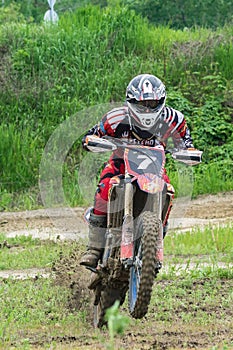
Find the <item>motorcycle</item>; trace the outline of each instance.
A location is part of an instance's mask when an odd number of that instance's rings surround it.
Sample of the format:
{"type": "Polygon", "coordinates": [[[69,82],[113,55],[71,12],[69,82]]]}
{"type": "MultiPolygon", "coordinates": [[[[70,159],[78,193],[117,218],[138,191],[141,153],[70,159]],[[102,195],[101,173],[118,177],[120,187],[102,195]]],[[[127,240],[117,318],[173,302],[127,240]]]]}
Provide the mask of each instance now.
{"type": "MultiPolygon", "coordinates": [[[[154,281],[163,264],[163,224],[167,193],[166,184],[163,179],[165,160],[165,150],[163,146],[159,145],[155,147],[145,146],[130,143],[123,140],[109,137],[99,138],[90,134],[86,139],[87,148],[93,152],[101,152],[121,150],[124,155],[125,175],[114,176],[111,180],[111,185],[108,198],[106,242],[102,258],[96,269],[88,267],[92,272],[89,288],[94,291],[94,327],[101,327],[106,323],[105,316],[106,310],[114,304],[117,299],[122,306],[128,291],[128,311],[133,318],[140,319],[146,315],[151,298],[154,281]]],[[[194,151],[181,150],[172,154],[173,158],[191,165],[201,163],[201,151],[193,150],[194,151]]],[[[88,222],[88,212],[86,218],[88,222]]]]}

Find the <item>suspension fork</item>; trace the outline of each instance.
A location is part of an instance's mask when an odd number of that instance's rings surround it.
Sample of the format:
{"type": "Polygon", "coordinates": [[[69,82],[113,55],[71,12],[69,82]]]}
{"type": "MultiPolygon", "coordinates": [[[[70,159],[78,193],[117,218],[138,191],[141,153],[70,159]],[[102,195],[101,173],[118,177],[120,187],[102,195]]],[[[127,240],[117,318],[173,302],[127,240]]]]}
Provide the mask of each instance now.
{"type": "Polygon", "coordinates": [[[133,216],[133,186],[131,182],[131,177],[127,172],[125,175],[125,186],[124,207],[124,215],[122,229],[121,253],[121,259],[126,265],[130,265],[132,263],[133,255],[133,231],[134,227],[133,216]]]}
{"type": "Polygon", "coordinates": [[[153,207],[153,211],[156,216],[158,219],[159,226],[158,227],[158,232],[157,245],[156,258],[158,263],[162,264],[163,260],[163,246],[164,248],[163,235],[162,216],[162,204],[163,200],[162,191],[156,193],[154,200],[153,207]]]}

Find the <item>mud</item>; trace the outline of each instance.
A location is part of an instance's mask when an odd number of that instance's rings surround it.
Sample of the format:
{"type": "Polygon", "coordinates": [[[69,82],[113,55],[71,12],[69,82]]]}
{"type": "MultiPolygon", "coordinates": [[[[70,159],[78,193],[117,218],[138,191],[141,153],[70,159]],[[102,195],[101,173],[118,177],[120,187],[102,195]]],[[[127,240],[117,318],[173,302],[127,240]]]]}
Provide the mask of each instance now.
{"type": "MultiPolygon", "coordinates": [[[[91,315],[92,313],[92,307],[91,303],[92,297],[92,293],[88,286],[90,282],[90,275],[85,268],[80,266],[79,263],[81,256],[84,252],[83,247],[77,244],[77,245],[69,256],[65,256],[61,255],[59,260],[54,263],[52,269],[52,273],[54,277],[55,284],[62,286],[70,289],[70,296],[68,302],[68,307],[72,310],[86,311],[89,310],[88,314],[91,315]]],[[[89,321],[91,322],[91,318],[89,321]]]]}
{"type": "Polygon", "coordinates": [[[233,219],[233,191],[226,193],[222,193],[215,195],[201,196],[191,202],[191,204],[186,213],[186,217],[191,217],[205,219],[233,219]]]}

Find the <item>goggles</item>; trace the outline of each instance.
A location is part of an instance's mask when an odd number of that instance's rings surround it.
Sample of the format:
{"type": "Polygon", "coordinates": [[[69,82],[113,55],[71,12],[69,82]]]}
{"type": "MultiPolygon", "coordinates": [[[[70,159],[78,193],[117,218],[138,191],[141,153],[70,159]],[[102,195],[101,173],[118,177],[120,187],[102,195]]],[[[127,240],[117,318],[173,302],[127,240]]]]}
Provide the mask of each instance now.
{"type": "Polygon", "coordinates": [[[147,110],[153,111],[160,103],[160,101],[158,100],[145,100],[141,101],[135,101],[131,103],[134,104],[136,109],[140,112],[145,113],[147,112],[147,110]]]}

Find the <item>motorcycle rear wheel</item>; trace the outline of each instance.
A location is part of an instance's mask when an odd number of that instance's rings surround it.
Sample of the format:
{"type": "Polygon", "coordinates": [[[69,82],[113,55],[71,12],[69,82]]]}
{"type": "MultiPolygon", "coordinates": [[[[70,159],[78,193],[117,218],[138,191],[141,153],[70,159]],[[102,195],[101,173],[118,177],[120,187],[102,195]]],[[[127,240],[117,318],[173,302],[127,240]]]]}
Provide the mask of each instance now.
{"type": "Polygon", "coordinates": [[[94,306],[94,327],[96,328],[100,328],[107,324],[107,320],[105,318],[106,310],[110,307],[118,300],[120,301],[120,305],[122,305],[125,299],[126,293],[128,288],[128,284],[124,286],[121,286],[121,288],[115,288],[105,287],[105,288],[101,293],[98,304],[94,306]]]}
{"type": "Polygon", "coordinates": [[[150,303],[153,284],[158,271],[156,269],[156,262],[157,243],[161,221],[155,217],[154,213],[148,211],[143,213],[139,216],[136,231],[136,237],[138,237],[135,242],[133,265],[130,269],[129,288],[128,304],[130,313],[133,318],[139,319],[145,316],[148,310],[149,303],[150,303]]]}

